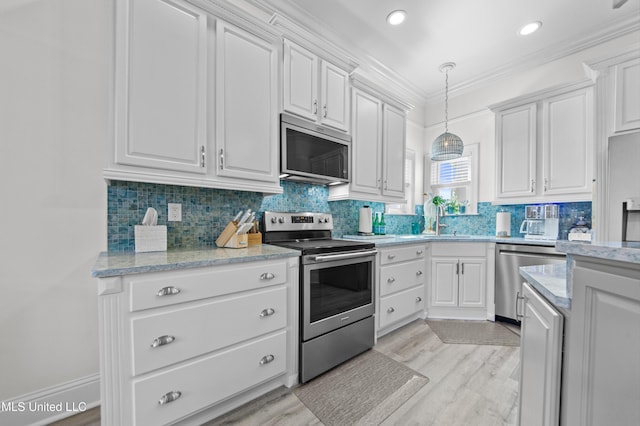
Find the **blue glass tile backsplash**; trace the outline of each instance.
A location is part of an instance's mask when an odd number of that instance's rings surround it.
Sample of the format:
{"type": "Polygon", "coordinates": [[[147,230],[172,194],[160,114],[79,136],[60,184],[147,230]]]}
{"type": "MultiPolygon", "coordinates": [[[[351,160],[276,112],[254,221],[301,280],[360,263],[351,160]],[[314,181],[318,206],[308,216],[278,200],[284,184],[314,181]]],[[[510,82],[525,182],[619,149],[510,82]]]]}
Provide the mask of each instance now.
{"type": "MultiPolygon", "coordinates": [[[[347,200],[327,202],[328,188],[320,185],[282,181],[283,194],[265,196],[261,193],[118,181],[112,181],[108,188],[108,251],[134,251],[134,225],[140,224],[148,207],[154,207],[158,212],[158,225],[167,225],[167,248],[193,248],[214,247],[216,238],[238,211],[249,208],[258,212],[258,221],[264,211],[310,211],[332,213],[334,220],[334,236],[358,233],[359,209],[366,204],[375,212],[384,212],[384,203],[347,200]],[[182,203],[182,222],[167,222],[167,203],[182,203]]],[[[478,203],[478,215],[444,217],[441,221],[449,225],[442,234],[453,233],[475,235],[494,235],[496,212],[502,209],[511,212],[511,237],[519,237],[519,225],[524,218],[524,205],[506,206],[496,206],[489,203],[478,203]]],[[[423,205],[416,205],[415,215],[385,215],[387,234],[411,234],[412,223],[419,223],[420,230],[424,229],[423,205]]],[[[567,231],[572,226],[571,218],[578,215],[591,219],[591,202],[560,204],[560,237],[566,239],[567,231]]]]}

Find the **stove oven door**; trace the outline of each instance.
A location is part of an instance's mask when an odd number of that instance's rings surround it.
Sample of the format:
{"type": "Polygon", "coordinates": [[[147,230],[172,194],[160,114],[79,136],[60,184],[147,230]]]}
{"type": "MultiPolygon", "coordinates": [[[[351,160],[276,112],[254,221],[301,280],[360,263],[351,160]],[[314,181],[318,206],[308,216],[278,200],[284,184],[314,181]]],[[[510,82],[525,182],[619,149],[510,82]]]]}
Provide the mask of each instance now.
{"type": "Polygon", "coordinates": [[[304,256],[302,260],[301,276],[302,340],[306,341],[373,315],[375,309],[374,300],[375,249],[359,252],[337,253],[304,256]]]}

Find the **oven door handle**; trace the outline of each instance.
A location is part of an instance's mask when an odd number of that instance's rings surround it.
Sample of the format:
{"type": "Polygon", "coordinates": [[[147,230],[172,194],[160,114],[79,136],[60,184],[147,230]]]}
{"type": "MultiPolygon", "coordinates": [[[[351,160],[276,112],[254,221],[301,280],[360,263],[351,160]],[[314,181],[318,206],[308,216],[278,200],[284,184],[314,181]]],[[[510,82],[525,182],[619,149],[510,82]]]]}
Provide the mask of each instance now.
{"type": "Polygon", "coordinates": [[[375,255],[375,253],[378,251],[376,249],[363,251],[353,252],[337,254],[321,255],[314,256],[310,259],[316,262],[322,262],[333,261],[337,260],[350,259],[375,255]]]}

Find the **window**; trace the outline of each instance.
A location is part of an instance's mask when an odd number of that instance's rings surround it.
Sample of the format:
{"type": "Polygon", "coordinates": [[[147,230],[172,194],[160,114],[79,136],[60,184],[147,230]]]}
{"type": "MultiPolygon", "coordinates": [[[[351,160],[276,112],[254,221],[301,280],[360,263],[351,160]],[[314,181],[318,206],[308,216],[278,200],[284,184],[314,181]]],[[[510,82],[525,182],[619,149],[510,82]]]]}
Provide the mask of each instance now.
{"type": "Polygon", "coordinates": [[[462,157],[455,159],[443,161],[431,161],[429,155],[425,156],[425,188],[429,188],[433,195],[439,195],[443,198],[449,200],[455,197],[461,203],[467,200],[466,214],[477,214],[478,174],[478,144],[465,145],[465,147],[462,157]]]}
{"type": "Polygon", "coordinates": [[[405,152],[405,195],[406,203],[398,204],[385,204],[385,214],[410,215],[416,214],[415,213],[415,151],[408,149],[405,152]]]}

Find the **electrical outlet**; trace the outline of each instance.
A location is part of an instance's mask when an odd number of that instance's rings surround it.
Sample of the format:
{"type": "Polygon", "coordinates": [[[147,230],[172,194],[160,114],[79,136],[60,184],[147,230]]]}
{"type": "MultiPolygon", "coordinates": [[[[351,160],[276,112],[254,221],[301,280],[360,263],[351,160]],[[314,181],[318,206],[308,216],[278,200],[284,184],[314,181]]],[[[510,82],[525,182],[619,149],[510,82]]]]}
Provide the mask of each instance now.
{"type": "Polygon", "coordinates": [[[178,203],[168,203],[168,221],[182,221],[182,205],[178,203]]]}

